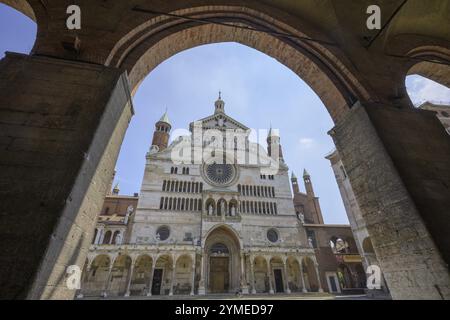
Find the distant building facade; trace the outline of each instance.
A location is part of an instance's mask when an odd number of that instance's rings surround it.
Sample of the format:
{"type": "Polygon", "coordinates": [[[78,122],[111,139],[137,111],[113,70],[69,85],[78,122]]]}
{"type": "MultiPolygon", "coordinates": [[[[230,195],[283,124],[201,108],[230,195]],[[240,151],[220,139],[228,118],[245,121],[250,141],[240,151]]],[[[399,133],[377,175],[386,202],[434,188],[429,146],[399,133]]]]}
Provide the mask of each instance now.
{"type": "Polygon", "coordinates": [[[430,102],[426,102],[424,103],[417,108],[421,109],[428,110],[436,112],[436,115],[448,133],[449,135],[450,133],[450,105],[444,105],[434,104],[430,102]]]}
{"type": "Polygon", "coordinates": [[[227,115],[224,108],[225,104],[219,95],[213,114],[190,124],[191,135],[178,138],[169,144],[169,137],[172,127],[166,112],[156,124],[151,147],[146,157],[146,164],[139,199],[119,198],[116,194],[107,197],[97,228],[100,236],[96,235],[85,265],[81,295],[120,295],[201,295],[215,293],[223,294],[240,292],[244,294],[311,292],[323,292],[323,286],[314,248],[310,246],[303,223],[297,216],[293,203],[287,166],[284,162],[280,138],[275,130],[270,130],[267,139],[267,152],[261,145],[248,141],[249,128],[227,115]],[[197,148],[208,155],[199,162],[175,162],[174,155],[194,154],[197,148]],[[198,128],[203,138],[198,145],[196,133],[198,128]],[[118,208],[116,216],[109,216],[114,205],[118,208]],[[216,148],[223,138],[223,145],[232,148],[216,148]],[[273,163],[278,165],[276,172],[270,169],[273,163]],[[244,156],[240,161],[236,161],[239,154],[244,156]],[[260,160],[256,163],[249,160],[255,158],[260,160]],[[238,132],[244,135],[235,136],[238,132]]]}
{"type": "Polygon", "coordinates": [[[315,194],[311,177],[309,173],[305,170],[303,174],[303,180],[305,192],[300,191],[299,182],[294,172],[291,177],[292,187],[294,195],[293,199],[297,217],[304,222],[304,226],[306,230],[309,243],[314,248],[318,263],[320,276],[325,290],[331,293],[363,293],[366,287],[366,276],[361,257],[358,250],[350,225],[333,225],[325,224],[322,215],[319,199],[315,194]]]}

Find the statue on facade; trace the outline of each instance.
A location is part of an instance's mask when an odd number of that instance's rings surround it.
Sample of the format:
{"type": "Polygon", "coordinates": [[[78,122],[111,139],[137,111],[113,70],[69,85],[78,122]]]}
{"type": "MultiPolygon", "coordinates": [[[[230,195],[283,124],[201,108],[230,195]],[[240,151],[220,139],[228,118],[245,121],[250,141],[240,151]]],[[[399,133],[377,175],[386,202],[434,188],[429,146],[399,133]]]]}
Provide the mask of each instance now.
{"type": "Polygon", "coordinates": [[[213,209],[214,211],[213,206],[211,203],[208,207],[208,215],[213,215],[213,209]]]}
{"type": "Polygon", "coordinates": [[[220,211],[221,215],[225,215],[225,201],[221,201],[220,207],[220,211]]]}
{"type": "Polygon", "coordinates": [[[308,237],[308,241],[309,247],[313,248],[314,247],[313,244],[313,239],[310,237],[308,237]]]}
{"type": "Polygon", "coordinates": [[[303,225],[304,223],[304,214],[303,213],[299,213],[298,218],[299,216],[299,218],[303,225]]]}
{"type": "Polygon", "coordinates": [[[125,218],[124,219],[124,224],[127,224],[130,216],[133,212],[134,211],[134,207],[131,205],[129,205],[127,209],[125,218]]]}
{"type": "Polygon", "coordinates": [[[122,244],[122,239],[123,241],[122,234],[123,233],[118,233],[116,237],[115,244],[120,245],[122,244]]]}
{"type": "Polygon", "coordinates": [[[231,216],[236,216],[236,209],[234,205],[232,205],[231,208],[231,216]]]}

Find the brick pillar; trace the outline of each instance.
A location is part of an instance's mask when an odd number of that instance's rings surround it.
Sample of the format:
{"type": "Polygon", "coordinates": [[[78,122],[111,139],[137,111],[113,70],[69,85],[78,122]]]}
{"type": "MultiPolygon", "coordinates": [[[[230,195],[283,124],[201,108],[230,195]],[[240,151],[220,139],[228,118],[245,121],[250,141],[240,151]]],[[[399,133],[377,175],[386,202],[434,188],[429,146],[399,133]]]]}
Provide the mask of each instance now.
{"type": "MultiPolygon", "coordinates": [[[[433,114],[411,109],[396,109],[384,106],[361,106],[358,102],[345,118],[340,121],[330,132],[341,156],[364,219],[378,259],[393,299],[450,299],[450,282],[448,268],[439,249],[435,242],[444,231],[449,232],[448,214],[444,216],[450,206],[450,166],[450,141],[443,128],[433,114]],[[432,216],[440,225],[425,223],[432,216]],[[435,233],[435,240],[431,231],[435,233]]],[[[445,239],[442,239],[441,248],[445,248],[445,239]]]]}
{"type": "Polygon", "coordinates": [[[126,77],[121,70],[103,66],[49,58],[8,53],[0,62],[0,173],[0,235],[0,274],[4,275],[0,289],[0,299],[72,299],[75,293],[65,286],[65,271],[68,265],[83,266],[94,231],[96,220],[111,179],[121,143],[132,114],[131,98],[126,77]]]}

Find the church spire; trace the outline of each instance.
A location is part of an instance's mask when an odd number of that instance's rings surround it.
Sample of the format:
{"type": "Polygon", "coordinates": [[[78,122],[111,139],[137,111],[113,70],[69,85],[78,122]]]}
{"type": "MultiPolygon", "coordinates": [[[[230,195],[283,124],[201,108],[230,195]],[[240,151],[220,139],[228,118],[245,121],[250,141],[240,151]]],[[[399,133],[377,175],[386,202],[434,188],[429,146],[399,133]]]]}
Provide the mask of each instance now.
{"type": "Polygon", "coordinates": [[[219,91],[219,96],[217,101],[216,99],[215,106],[215,114],[220,113],[225,113],[224,108],[225,102],[222,100],[221,95],[221,91],[219,91]]]}

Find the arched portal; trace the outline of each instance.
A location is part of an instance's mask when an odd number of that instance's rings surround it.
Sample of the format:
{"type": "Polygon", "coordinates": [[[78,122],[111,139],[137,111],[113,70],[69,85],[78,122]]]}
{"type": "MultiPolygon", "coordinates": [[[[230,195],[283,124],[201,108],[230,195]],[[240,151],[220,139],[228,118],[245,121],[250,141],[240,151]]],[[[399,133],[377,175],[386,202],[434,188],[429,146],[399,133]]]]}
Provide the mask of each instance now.
{"type": "Polygon", "coordinates": [[[85,296],[99,296],[104,292],[106,282],[108,281],[108,277],[109,273],[111,260],[108,255],[97,255],[94,259],[89,270],[85,270],[87,273],[81,286],[82,290],[82,294],[85,296]]]}
{"type": "Polygon", "coordinates": [[[188,255],[183,255],[177,259],[174,283],[174,287],[173,290],[175,295],[188,295],[191,294],[193,282],[192,284],[193,264],[192,257],[188,255]]]}
{"type": "Polygon", "coordinates": [[[254,258],[253,266],[254,276],[254,288],[253,292],[256,293],[268,293],[269,291],[269,279],[267,271],[268,271],[267,262],[265,258],[260,256],[258,256],[254,258]]]}
{"type": "Polygon", "coordinates": [[[288,257],[286,265],[287,270],[287,274],[289,287],[292,292],[301,292],[303,288],[302,287],[300,268],[300,267],[299,263],[297,259],[293,257],[288,257]]]}
{"type": "Polygon", "coordinates": [[[153,277],[151,292],[152,295],[169,295],[171,291],[172,278],[173,274],[173,258],[169,255],[161,255],[156,261],[153,277]]]}
{"type": "Polygon", "coordinates": [[[148,293],[148,287],[150,279],[151,269],[152,271],[152,264],[153,262],[151,257],[147,255],[142,255],[137,258],[134,269],[130,287],[130,295],[143,295],[148,293]]]}
{"type": "Polygon", "coordinates": [[[240,289],[241,269],[240,242],[235,233],[231,228],[224,226],[219,226],[210,232],[206,239],[204,248],[206,258],[204,262],[206,265],[204,269],[206,277],[205,285],[208,293],[224,293],[235,292],[240,289]]]}
{"type": "Polygon", "coordinates": [[[131,267],[132,261],[130,257],[126,255],[120,255],[115,259],[111,273],[110,282],[108,285],[107,295],[114,295],[121,296],[125,295],[127,289],[128,279],[129,275],[130,277],[131,267]]]}
{"type": "Polygon", "coordinates": [[[314,261],[310,258],[309,257],[305,257],[302,262],[303,272],[305,279],[305,286],[308,291],[316,292],[319,291],[319,286],[318,277],[319,275],[317,274],[314,261]]]}

